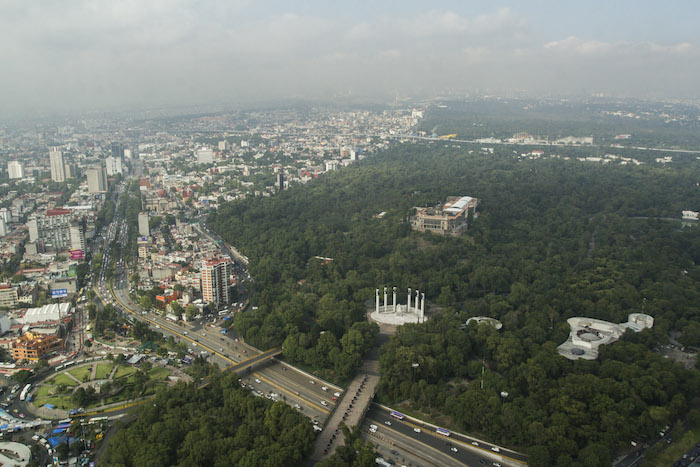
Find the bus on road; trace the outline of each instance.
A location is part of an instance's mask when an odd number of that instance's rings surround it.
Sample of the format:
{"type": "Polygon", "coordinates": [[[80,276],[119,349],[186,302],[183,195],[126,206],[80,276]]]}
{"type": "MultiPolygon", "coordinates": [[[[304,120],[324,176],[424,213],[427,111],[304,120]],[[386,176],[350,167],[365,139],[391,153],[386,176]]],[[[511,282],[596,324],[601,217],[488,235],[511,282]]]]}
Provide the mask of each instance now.
{"type": "Polygon", "coordinates": [[[27,396],[32,385],[31,384],[27,384],[23,389],[20,395],[20,399],[21,401],[25,401],[27,398],[27,396]]]}
{"type": "Polygon", "coordinates": [[[405,416],[401,413],[397,411],[391,411],[390,415],[395,418],[400,419],[398,420],[403,420],[405,416]]]}
{"type": "Polygon", "coordinates": [[[436,433],[449,437],[451,433],[451,432],[443,428],[437,428],[436,431],[436,433]]]}

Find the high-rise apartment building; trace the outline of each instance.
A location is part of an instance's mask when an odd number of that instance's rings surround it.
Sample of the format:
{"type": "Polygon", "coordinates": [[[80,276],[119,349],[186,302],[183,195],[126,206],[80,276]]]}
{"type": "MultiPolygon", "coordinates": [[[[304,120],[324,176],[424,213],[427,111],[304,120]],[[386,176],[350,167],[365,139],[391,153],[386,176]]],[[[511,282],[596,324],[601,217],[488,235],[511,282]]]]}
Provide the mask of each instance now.
{"type": "Polygon", "coordinates": [[[9,179],[20,179],[24,178],[24,170],[21,162],[17,161],[9,161],[7,167],[9,179]]]}
{"type": "Polygon", "coordinates": [[[87,169],[87,173],[88,193],[103,193],[107,191],[107,181],[104,167],[91,167],[87,169]]]}
{"type": "Polygon", "coordinates": [[[61,251],[71,249],[80,249],[85,251],[85,245],[84,230],[81,222],[72,220],[72,211],[68,209],[57,208],[48,210],[44,213],[32,214],[28,220],[27,225],[31,242],[39,241],[43,248],[56,251],[61,251]]]}
{"type": "Polygon", "coordinates": [[[108,176],[112,176],[123,173],[122,164],[122,159],[120,158],[110,156],[106,158],[105,163],[106,161],[106,171],[108,176]]]}
{"type": "Polygon", "coordinates": [[[118,142],[112,142],[110,146],[110,151],[112,159],[113,158],[121,159],[124,155],[124,146],[122,143],[118,142]]]}
{"type": "Polygon", "coordinates": [[[276,185],[275,183],[278,192],[280,192],[284,190],[285,180],[284,173],[280,172],[281,173],[277,173],[276,178],[276,185]]]}
{"type": "Polygon", "coordinates": [[[65,164],[62,152],[57,149],[59,148],[52,148],[50,152],[50,163],[51,179],[56,182],[60,183],[66,180],[65,173],[65,164]]]}
{"type": "Polygon", "coordinates": [[[214,303],[217,308],[231,304],[231,294],[229,284],[230,277],[233,269],[231,259],[223,257],[214,257],[205,261],[201,269],[202,292],[204,301],[208,303],[214,303]]]}
{"type": "Polygon", "coordinates": [[[149,216],[147,212],[140,212],[138,215],[138,224],[139,236],[146,237],[150,236],[149,220],[149,216]]]}

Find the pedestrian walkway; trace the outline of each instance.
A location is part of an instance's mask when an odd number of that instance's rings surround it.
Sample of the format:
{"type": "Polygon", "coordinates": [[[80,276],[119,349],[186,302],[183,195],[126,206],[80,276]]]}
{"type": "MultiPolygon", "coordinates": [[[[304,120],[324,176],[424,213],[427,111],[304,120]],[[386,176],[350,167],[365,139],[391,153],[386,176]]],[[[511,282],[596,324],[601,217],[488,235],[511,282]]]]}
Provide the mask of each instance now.
{"type": "MultiPolygon", "coordinates": [[[[337,446],[344,444],[344,433],[339,429],[341,421],[350,428],[360,425],[373,399],[376,387],[381,377],[376,372],[368,373],[363,372],[354,378],[338,402],[317,439],[312,457],[313,461],[321,461],[332,456],[337,446]]],[[[374,365],[364,365],[364,369],[374,365]]]]}

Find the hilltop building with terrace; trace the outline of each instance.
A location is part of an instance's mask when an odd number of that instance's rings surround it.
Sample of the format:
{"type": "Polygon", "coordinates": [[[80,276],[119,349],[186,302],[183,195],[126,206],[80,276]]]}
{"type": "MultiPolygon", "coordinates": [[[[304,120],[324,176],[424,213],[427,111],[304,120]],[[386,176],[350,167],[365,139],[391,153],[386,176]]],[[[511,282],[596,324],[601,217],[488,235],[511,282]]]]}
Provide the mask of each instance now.
{"type": "Polygon", "coordinates": [[[476,209],[479,199],[468,196],[461,197],[453,196],[447,198],[446,202],[441,206],[429,207],[415,207],[415,215],[411,217],[410,221],[412,229],[423,232],[430,232],[445,235],[459,235],[463,230],[467,229],[470,220],[477,217],[476,209]]]}

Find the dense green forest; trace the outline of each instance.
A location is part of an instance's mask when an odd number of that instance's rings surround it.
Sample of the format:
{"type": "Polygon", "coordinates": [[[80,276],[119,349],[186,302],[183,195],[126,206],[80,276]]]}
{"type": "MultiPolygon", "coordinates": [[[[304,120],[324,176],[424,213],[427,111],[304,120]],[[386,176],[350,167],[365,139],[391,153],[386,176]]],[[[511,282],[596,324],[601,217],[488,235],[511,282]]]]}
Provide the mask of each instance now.
{"type": "Polygon", "coordinates": [[[181,383],[160,393],[151,401],[138,409],[137,418],[126,427],[117,431],[100,461],[100,465],[119,466],[220,466],[243,465],[267,466],[298,465],[313,445],[314,433],[308,419],[283,402],[275,402],[253,396],[249,391],[240,387],[235,373],[219,374],[207,388],[198,390],[195,386],[181,383]]]}
{"type": "Polygon", "coordinates": [[[376,286],[418,287],[431,303],[431,319],[423,325],[404,326],[381,351],[382,380],[379,397],[390,405],[410,398],[414,409],[436,417],[449,412],[448,424],[527,451],[533,465],[570,465],[576,457],[587,465],[605,464],[618,448],[687,412],[697,416],[698,370],[687,370],[652,351],[658,344],[668,342],[669,331],[680,331],[683,343],[698,341],[700,228],[658,218],[679,218],[681,210],[700,207],[699,171],[693,159],[667,167],[602,165],[557,159],[517,160],[507,146],[490,155],[443,145],[402,145],[340,172],[327,174],[315,184],[286,191],[274,198],[254,198],[225,205],[211,222],[220,234],[250,257],[257,309],[237,316],[235,326],[252,344],[264,348],[284,342],[286,358],[341,380],[354,368],[376,333],[364,322],[366,305],[371,305],[376,286]],[[655,327],[605,348],[597,362],[571,362],[558,355],[555,348],[568,337],[567,317],[580,315],[620,322],[641,309],[655,317],[655,327]],[[436,204],[451,195],[470,195],[480,199],[479,215],[468,233],[457,238],[412,232],[406,221],[415,206],[436,204]],[[499,318],[505,326],[499,333],[483,327],[460,329],[460,324],[475,314],[499,318]],[[421,363],[415,376],[410,369],[413,362],[421,363]],[[382,219],[372,217],[383,210],[387,213],[382,219]],[[503,401],[499,395],[502,390],[510,394],[503,401]],[[333,258],[328,263],[314,256],[333,258]]]}

